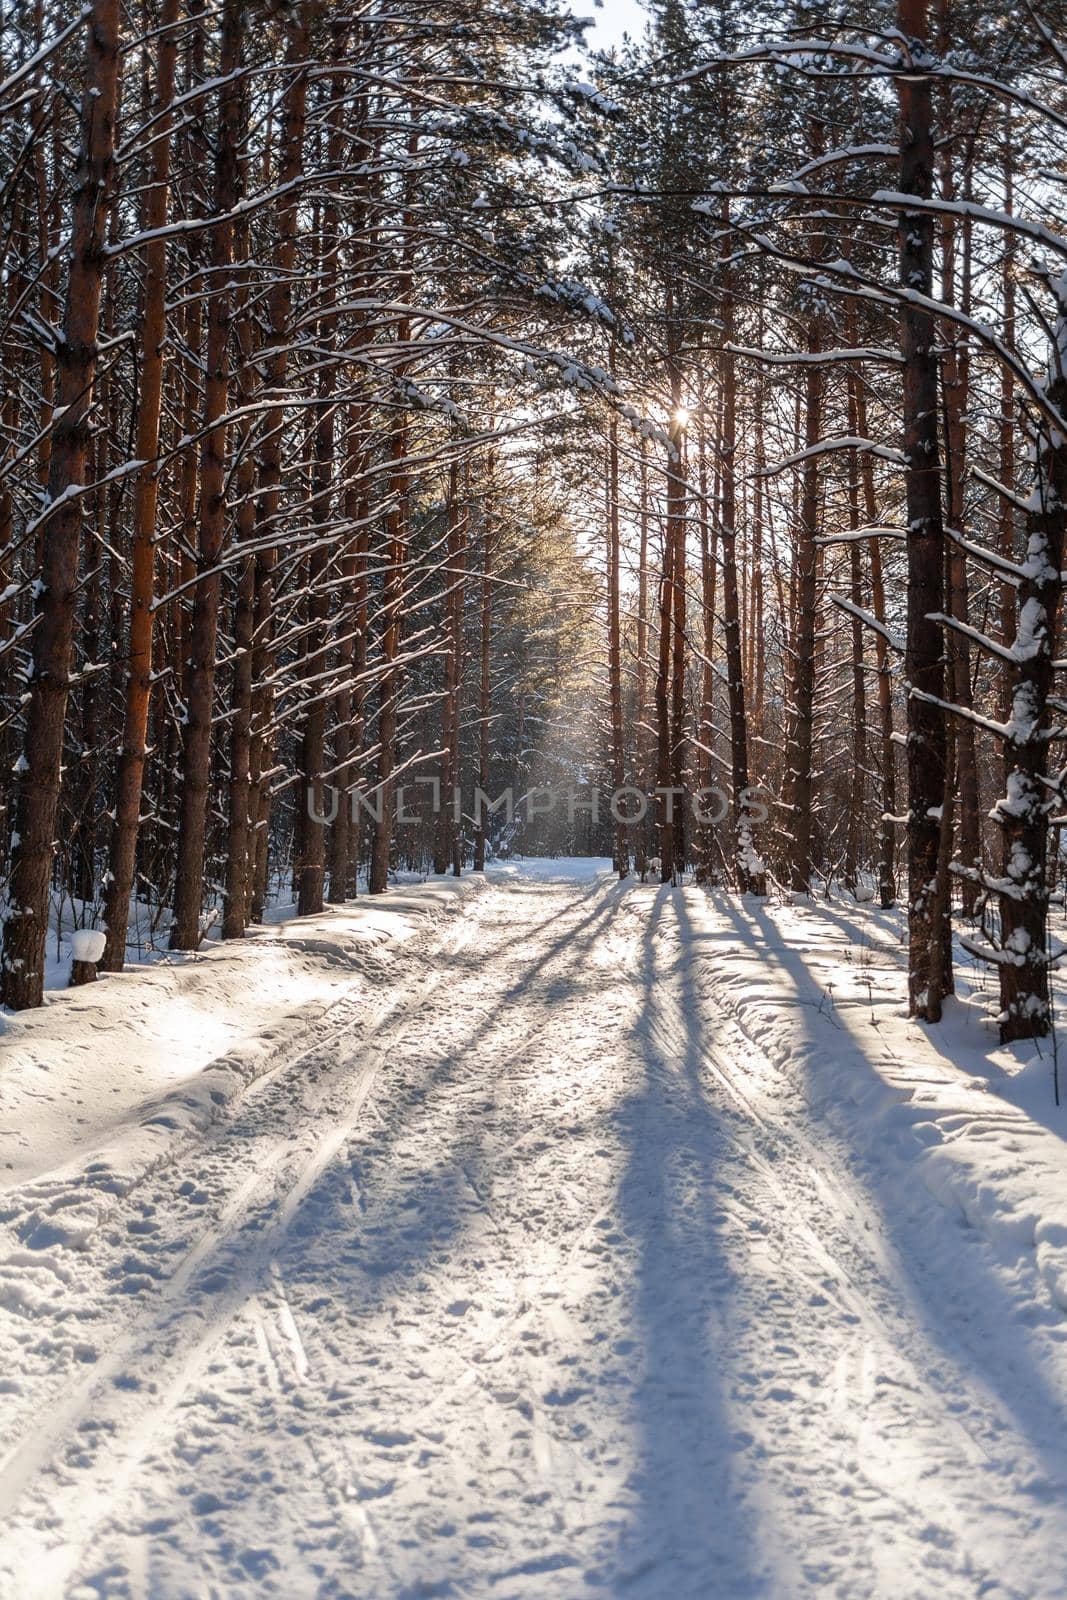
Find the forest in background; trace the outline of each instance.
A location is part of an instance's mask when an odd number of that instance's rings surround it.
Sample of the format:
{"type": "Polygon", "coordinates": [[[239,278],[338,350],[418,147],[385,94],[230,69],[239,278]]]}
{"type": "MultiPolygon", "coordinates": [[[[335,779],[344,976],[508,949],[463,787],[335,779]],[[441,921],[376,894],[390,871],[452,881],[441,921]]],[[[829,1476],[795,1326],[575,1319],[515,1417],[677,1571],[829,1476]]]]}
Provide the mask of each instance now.
{"type": "Polygon", "coordinates": [[[552,0],[360,4],[37,1],[6,8],[0,27],[0,865],[5,891],[1,998],[14,1009],[41,1003],[48,932],[63,917],[106,929],[103,971],[154,945],[192,951],[213,928],[236,938],[291,892],[301,913],[387,886],[395,870],[463,872],[506,850],[611,854],[618,871],[802,893],[830,885],[907,910],[911,1013],[935,1022],[952,984],[952,932],[998,971],[1005,1039],[1047,1033],[1063,790],[1057,639],[1067,498],[1067,19],[1059,0],[990,10],[962,0],[772,4],[654,0],[644,38],[581,61],[582,24],[552,0]],[[610,801],[625,789],[651,796],[644,822],[616,820],[610,801]],[[539,816],[521,799],[542,786],[583,799],[539,816]],[[478,802],[508,787],[518,801],[512,820],[478,802]]]}

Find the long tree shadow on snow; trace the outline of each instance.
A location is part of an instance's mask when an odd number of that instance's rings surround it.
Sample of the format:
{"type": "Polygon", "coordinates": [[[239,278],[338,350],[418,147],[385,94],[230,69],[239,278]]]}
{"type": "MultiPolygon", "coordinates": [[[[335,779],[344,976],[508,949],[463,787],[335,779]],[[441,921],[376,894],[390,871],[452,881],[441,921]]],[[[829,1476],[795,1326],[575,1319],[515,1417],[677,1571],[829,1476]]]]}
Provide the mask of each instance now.
{"type": "MultiPolygon", "coordinates": [[[[289,1236],[296,1238],[315,1234],[328,1216],[334,1227],[351,1232],[364,1271],[390,1293],[425,1266],[429,1255],[461,1235],[465,1216],[472,1212],[471,1181],[477,1191],[493,1179],[485,1149],[486,1125],[477,1112],[457,1114],[454,1098],[464,1062],[476,1060],[488,1037],[507,1015],[510,1031],[509,1058],[522,1059],[541,1032],[536,1024],[516,1038],[510,1008],[565,951],[581,955],[596,942],[617,908],[617,895],[602,896],[593,884],[537,925],[538,934],[591,899],[594,903],[586,917],[560,934],[535,961],[523,966],[520,978],[484,1016],[464,1018],[461,1040],[443,1054],[411,1044],[412,1063],[402,1078],[389,1076],[389,1125],[371,1133],[373,1105],[364,1112],[349,1141],[357,1150],[366,1135],[375,1170],[388,1175],[391,1145],[398,1139],[415,1138],[431,1127],[440,1152],[436,1163],[420,1172],[417,1188],[400,1193],[389,1184],[377,1199],[364,1175],[365,1155],[339,1156],[304,1199],[289,1236]],[[373,1204],[378,1212],[368,1228],[366,1208],[373,1204]]],[[[462,996],[485,960],[479,948],[461,948],[438,956],[435,967],[449,989],[462,996]]],[[[576,977],[553,979],[551,998],[560,999],[576,977]]],[[[506,1070],[507,1062],[495,1059],[493,1067],[506,1070]]],[[[412,1016],[412,1031],[417,1031],[418,1010],[412,1016]]]]}
{"type": "MultiPolygon", "coordinates": [[[[1067,1339],[1067,1321],[1055,1307],[1030,1305],[1020,1317],[1020,1304],[1005,1288],[991,1243],[917,1182],[913,1155],[892,1138],[878,1142],[878,1159],[872,1160],[870,1142],[856,1139],[856,1114],[836,1117],[819,1070],[831,1037],[838,1037],[856,1072],[864,1075],[861,1088],[883,1085],[862,1039],[852,1033],[845,1010],[829,1013],[816,1002],[825,991],[821,977],[809,969],[802,953],[792,948],[761,901],[717,893],[712,901],[774,975],[779,994],[795,996],[795,1016],[789,1032],[800,1037],[790,1054],[816,1118],[825,1124],[825,1141],[816,1153],[833,1169],[836,1155],[876,1216],[882,1244],[893,1264],[892,1284],[908,1319],[937,1354],[938,1372],[928,1374],[946,1394],[964,1387],[963,1376],[979,1372],[988,1390],[1033,1451],[1043,1476],[1035,1485],[1035,1513],[1045,1500],[1063,1495],[1065,1463],[1062,1442],[1067,1416],[1063,1397],[1042,1380],[1040,1359],[1004,1361],[1003,1329],[1026,1348],[1026,1323],[1050,1327],[1056,1340],[1067,1339]]],[[[991,1497],[996,1500],[996,1475],[1005,1464],[989,1459],[991,1497]]],[[[684,942],[693,929],[683,904],[678,906],[684,942]]],[[[714,1039],[715,1021],[706,1016],[704,1026],[714,1039]]]]}
{"type": "MultiPolygon", "coordinates": [[[[1021,1103],[1027,1118],[1067,1141],[1067,1117],[1054,1100],[1053,1067],[1057,1046],[1056,1039],[1020,1041],[1009,1047],[1001,1047],[995,1021],[997,1006],[995,976],[955,945],[957,995],[946,1002],[944,1025],[917,1024],[931,1050],[941,1057],[953,1077],[962,1073],[961,1047],[973,1058],[972,1073],[986,1077],[1009,1115],[1021,1103]],[[1042,1065],[1045,1073],[1045,1093],[1027,1083],[1024,1103],[1012,1092],[1019,1066],[1042,1065]],[[1006,1048],[1017,1064],[1011,1072],[992,1056],[1006,1048]],[[960,984],[967,996],[980,995],[980,1004],[960,997],[960,984]]],[[[819,900],[816,914],[841,930],[846,940],[865,958],[874,955],[903,975],[907,972],[906,946],[902,943],[899,913],[869,906],[851,911],[847,903],[819,900]],[[872,938],[872,927],[884,936],[877,941],[872,938]]],[[[1061,1085],[1066,1076],[1060,1068],[1061,1085]]]]}
{"type": "MultiPolygon", "coordinates": [[[[379,1108],[365,1106],[349,1138],[302,1199],[275,1251],[277,1280],[248,1281],[247,1310],[259,1296],[269,1307],[281,1282],[287,1284],[298,1317],[313,1306],[319,1336],[341,1341],[350,1355],[354,1388],[370,1381],[384,1398],[389,1394],[391,1369],[412,1359],[409,1349],[380,1340],[383,1317],[399,1316],[409,1323],[429,1280],[458,1282],[484,1268],[486,1203],[501,1145],[490,1110],[494,1075],[484,1067],[507,1068],[485,1049],[502,1023],[518,1060],[544,1041],[534,1013],[519,1038],[511,1005],[534,984],[543,984],[546,999],[561,999],[591,980],[592,968],[582,961],[617,912],[618,892],[593,883],[537,921],[535,937],[563,920],[563,929],[483,1015],[456,1007],[457,1031],[446,1051],[434,1037],[418,1040],[418,1011],[411,1016],[412,1040],[383,1063],[379,1108]],[[397,1159],[399,1144],[425,1139],[435,1158],[421,1165],[397,1159]],[[545,973],[564,954],[570,957],[560,975],[545,973]],[[476,1099],[463,1097],[479,1081],[483,1087],[476,1099]]],[[[195,1505],[244,1504],[245,1515],[270,1527],[270,1490],[262,1494],[252,1467],[269,1459],[259,1438],[225,1436],[198,1466],[195,1505]]],[[[283,1402],[277,1419],[266,1397],[265,1432],[281,1425],[306,1438],[305,1471],[323,1479],[331,1498],[343,1484],[345,1452],[374,1457],[376,1442],[348,1435],[349,1400],[340,1392],[311,1428],[283,1402]]],[[[230,1292],[246,1242],[272,1227],[285,1196],[278,1196],[252,1215],[248,1232],[209,1252],[192,1288],[196,1314],[206,1328],[238,1313],[230,1292]]],[[[460,1572],[451,1568],[427,1587],[434,1560],[432,1545],[394,1556],[401,1593],[458,1593],[487,1581],[486,1554],[472,1547],[460,1572]]],[[[450,1353],[442,1346],[432,1401],[469,1376],[480,1357],[484,1331],[458,1317],[448,1325],[450,1353]]],[[[437,966],[447,987],[462,996],[484,960],[484,950],[462,947],[438,954],[437,966]]],[[[321,1533],[324,1551],[341,1538],[350,1570],[357,1572],[364,1559],[359,1538],[330,1524],[321,1533]]],[[[246,1144],[261,1137],[255,1116],[238,1114],[222,1136],[246,1144]]],[[[226,1531],[211,1509],[199,1524],[199,1537],[209,1542],[226,1531]]],[[[463,1404],[492,1411],[500,1402],[468,1387],[463,1404]]],[[[303,1565],[317,1548],[318,1534],[308,1529],[294,1558],[303,1565]]],[[[151,1509],[165,1519],[184,1502],[157,1501],[151,1509]]],[[[418,1417],[398,1414],[402,1432],[418,1426],[418,1417]]],[[[355,1061],[370,1040],[356,1037],[350,1043],[355,1061]]],[[[144,1553],[154,1572],[155,1546],[144,1553]]]]}
{"type": "Polygon", "coordinates": [[[642,1003],[632,1042],[645,1063],[644,1085],[621,1105],[612,1125],[626,1156],[618,1194],[618,1222],[635,1253],[629,1312],[633,1326],[631,1411],[634,1463],[627,1487],[634,1500],[614,1553],[610,1591],[655,1600],[668,1595],[679,1600],[737,1600],[773,1592],[769,1573],[759,1556],[758,1532],[736,1480],[737,1432],[725,1390],[729,1371],[725,1332],[717,1310],[730,1301],[737,1283],[736,1255],[723,1237],[726,1219],[710,1176],[727,1151],[728,1137],[704,1090],[697,1014],[683,993],[681,1034],[665,1009],[662,986],[673,981],[659,961],[656,943],[661,918],[674,893],[664,887],[650,906],[641,947],[642,1003]]]}
{"type": "MultiPolygon", "coordinates": [[[[401,1052],[400,1070],[387,1071],[387,1120],[375,1119],[369,1106],[348,1145],[305,1197],[279,1260],[301,1304],[314,1303],[321,1323],[334,1326],[387,1395],[390,1366],[411,1356],[381,1349],[373,1334],[385,1313],[409,1322],[428,1281],[453,1283],[459,1302],[477,1278],[493,1255],[493,1189],[501,1158],[522,1163],[522,1141],[494,1125],[494,1073],[507,1073],[511,1059],[521,1065],[551,1042],[538,1006],[517,1032],[518,1000],[539,987],[545,1005],[567,1003],[596,981],[594,965],[586,958],[617,915],[621,890],[594,885],[554,908],[530,930],[539,948],[545,931],[561,920],[566,924],[482,1014],[457,1008],[458,1032],[447,1051],[417,1042],[417,1012],[412,1020],[416,1041],[401,1052]],[[435,1157],[415,1172],[396,1158],[396,1146],[425,1138],[435,1157]],[[507,1059],[497,1050],[496,1029],[507,1044],[507,1059]],[[559,974],[549,969],[566,956],[559,974]]],[[[439,1375],[432,1398],[436,1401],[478,1370],[488,1335],[475,1314],[468,1323],[462,1314],[444,1321],[449,1340],[438,1347],[439,1375]]],[[[462,995],[484,961],[484,950],[462,947],[438,957],[447,987],[462,995]]],[[[393,1554],[404,1592],[420,1592],[433,1563],[430,1547],[393,1554]]],[[[472,1547],[462,1569],[441,1577],[441,1593],[461,1593],[487,1581],[486,1554],[472,1547]]],[[[495,1418],[500,1403],[476,1385],[463,1388],[464,1404],[495,1418]]],[[[420,1419],[400,1413],[401,1430],[411,1432],[420,1419]]],[[[540,1131],[533,1126],[525,1137],[544,1144],[540,1131]]],[[[499,1325],[487,1340],[491,1344],[503,1335],[499,1325]]]]}

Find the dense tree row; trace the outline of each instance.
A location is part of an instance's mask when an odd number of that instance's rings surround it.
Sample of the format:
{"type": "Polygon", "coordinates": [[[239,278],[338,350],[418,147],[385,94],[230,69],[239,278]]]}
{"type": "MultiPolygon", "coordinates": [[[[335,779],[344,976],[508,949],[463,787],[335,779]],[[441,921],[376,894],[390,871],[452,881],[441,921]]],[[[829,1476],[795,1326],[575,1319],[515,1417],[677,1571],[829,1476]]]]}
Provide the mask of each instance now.
{"type": "MultiPolygon", "coordinates": [[[[8,888],[3,995],[14,1006],[39,1002],[49,900],[60,890],[107,926],[106,968],[122,967],[133,909],[177,949],[195,949],[217,907],[227,937],[258,918],[278,876],[292,874],[302,912],[347,895],[363,863],[374,891],[385,889],[393,840],[392,795],[403,772],[434,764],[456,779],[459,735],[469,744],[471,698],[491,701],[528,588],[553,552],[560,513],[548,489],[525,481],[515,409],[585,378],[554,346],[568,311],[543,298],[561,231],[536,217],[489,228],[480,213],[532,168],[586,166],[559,113],[568,97],[540,67],[572,34],[562,17],[523,5],[386,8],[199,6],[165,0],[156,8],[101,3],[76,22],[44,4],[3,31],[4,201],[3,712],[10,818],[2,830],[8,888]],[[497,632],[500,662],[472,685],[467,652],[477,631],[497,632]],[[360,795],[323,829],[324,784],[360,795]]],[[[452,810],[444,807],[433,854],[451,859],[452,810]]]]}
{"type": "Polygon", "coordinates": [[[506,848],[606,851],[620,870],[803,892],[837,881],[857,897],[907,901],[912,1012],[935,1021],[952,986],[952,927],[999,972],[1005,1037],[1047,1032],[1061,795],[1056,646],[1067,488],[1067,242],[1061,232],[1067,134],[1067,24],[1058,4],[991,14],[967,0],[902,0],[879,15],[843,0],[774,5],[656,0],[645,37],[578,66],[579,25],[549,0],[377,5],[92,0],[83,13],[39,0],[0,23],[2,398],[0,425],[0,865],[6,884],[2,997],[12,1007],[40,1003],[48,928],[69,920],[106,926],[109,971],[149,941],[194,950],[215,921],[233,938],[292,891],[301,914],[387,884],[395,868],[459,872],[506,848]]]}

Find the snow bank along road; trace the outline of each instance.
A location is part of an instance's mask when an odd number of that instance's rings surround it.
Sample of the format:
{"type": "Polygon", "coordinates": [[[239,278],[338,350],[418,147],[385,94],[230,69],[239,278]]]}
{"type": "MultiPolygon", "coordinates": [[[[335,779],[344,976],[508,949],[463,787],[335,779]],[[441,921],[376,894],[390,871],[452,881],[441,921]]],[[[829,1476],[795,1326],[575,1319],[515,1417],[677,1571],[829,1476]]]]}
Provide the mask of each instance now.
{"type": "MultiPolygon", "coordinates": [[[[6,1195],[0,1592],[13,1600],[95,1597],[600,1597],[885,1596],[888,1600],[1067,1596],[1067,1324],[1028,1238],[1011,1249],[935,1201],[890,1121],[884,1140],[852,1138],[836,1097],[811,1092],[818,1059],[867,1048],[860,1028],[913,1040],[917,1072],[934,1097],[960,1073],[887,1009],[901,987],[891,948],[869,945],[854,1007],[841,983],[827,1005],[794,920],[777,938],[764,911],[686,892],[622,886],[576,865],[494,876],[490,886],[408,943],[372,997],[326,1014],[305,1052],[270,1067],[227,1111],[129,1189],[79,1247],[42,1225],[40,1182],[23,1213],[18,1188],[6,1195]],[[759,1027],[744,1033],[746,994],[759,1027]]],[[[992,1189],[1003,1150],[1024,1140],[1031,1122],[1007,1102],[989,1116],[992,1189]]]]}

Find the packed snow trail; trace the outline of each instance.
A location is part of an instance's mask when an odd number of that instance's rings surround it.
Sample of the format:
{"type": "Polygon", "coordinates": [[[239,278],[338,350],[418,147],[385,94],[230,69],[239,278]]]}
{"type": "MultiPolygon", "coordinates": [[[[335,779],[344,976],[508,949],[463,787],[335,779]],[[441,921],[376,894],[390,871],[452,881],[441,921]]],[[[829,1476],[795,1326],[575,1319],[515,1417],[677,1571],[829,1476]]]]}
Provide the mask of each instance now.
{"type": "MultiPolygon", "coordinates": [[[[937,1212],[949,1249],[930,1252],[922,1212],[888,1218],[848,1146],[807,1112],[800,1090],[698,990],[685,896],[613,885],[603,874],[497,875],[379,997],[376,1013],[339,1014],[309,1050],[252,1085],[232,1115],[129,1195],[85,1252],[54,1259],[71,1280],[67,1318],[84,1318],[85,1358],[41,1378],[0,1469],[0,1588],[12,1600],[219,1597],[633,1597],[638,1600],[825,1594],[908,1600],[1067,1596],[1064,1389],[1034,1355],[1004,1270],[978,1236],[937,1212]]],[[[1050,1312],[1048,1338],[1067,1333],[1050,1312]]]]}

